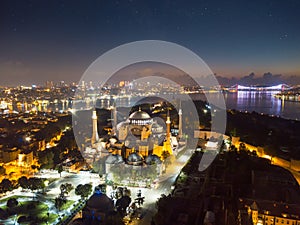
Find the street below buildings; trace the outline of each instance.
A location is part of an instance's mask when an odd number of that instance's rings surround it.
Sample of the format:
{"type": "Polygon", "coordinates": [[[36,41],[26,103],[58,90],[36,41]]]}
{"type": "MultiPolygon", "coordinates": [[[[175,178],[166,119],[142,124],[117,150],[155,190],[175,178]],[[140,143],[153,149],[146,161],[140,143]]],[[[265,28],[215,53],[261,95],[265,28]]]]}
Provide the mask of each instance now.
{"type": "Polygon", "coordinates": [[[164,174],[158,179],[156,187],[150,189],[146,188],[140,189],[142,188],[129,188],[134,191],[132,191],[132,199],[135,195],[135,190],[141,189],[142,196],[145,196],[145,202],[142,207],[142,214],[140,219],[132,221],[130,224],[135,225],[150,225],[153,217],[157,213],[156,204],[157,201],[163,194],[168,195],[171,191],[174,183],[181,170],[188,161],[192,155],[194,151],[192,149],[188,149],[183,152],[181,156],[177,159],[170,165],[168,167],[165,174],[164,174]]]}

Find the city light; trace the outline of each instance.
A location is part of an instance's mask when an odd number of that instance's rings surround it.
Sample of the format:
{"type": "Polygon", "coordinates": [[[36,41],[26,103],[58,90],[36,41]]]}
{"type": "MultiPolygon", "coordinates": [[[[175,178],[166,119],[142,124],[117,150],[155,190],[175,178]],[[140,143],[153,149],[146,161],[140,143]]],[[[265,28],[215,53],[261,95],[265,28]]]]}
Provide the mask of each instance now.
{"type": "Polygon", "coordinates": [[[25,136],[25,141],[30,142],[31,141],[31,137],[27,136],[26,138],[25,136]]]}
{"type": "Polygon", "coordinates": [[[300,225],[300,72],[299,68],[300,36],[300,1],[253,0],[249,1],[180,1],[176,0],[148,1],[89,1],[63,1],[17,1],[6,1],[1,5],[0,98],[0,224],[11,225],[21,224],[62,225],[104,224],[133,225],[163,225],[170,224],[193,225],[272,225],[300,225]]]}

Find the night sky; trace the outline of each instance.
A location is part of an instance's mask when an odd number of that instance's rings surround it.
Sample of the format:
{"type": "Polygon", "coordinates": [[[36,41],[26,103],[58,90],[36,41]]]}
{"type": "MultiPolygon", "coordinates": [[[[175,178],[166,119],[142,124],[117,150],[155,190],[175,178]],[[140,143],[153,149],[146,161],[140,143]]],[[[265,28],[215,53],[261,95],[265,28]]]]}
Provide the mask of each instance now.
{"type": "Polygon", "coordinates": [[[138,40],[155,39],[174,42],[189,48],[200,56],[216,74],[227,77],[240,77],[253,72],[259,76],[267,71],[274,74],[293,75],[300,75],[300,0],[277,0],[269,1],[265,0],[205,1],[152,1],[133,0],[127,1],[68,1],[25,1],[2,0],[0,4],[0,85],[42,84],[47,80],[57,81],[61,80],[78,82],[83,73],[92,62],[103,53],[121,44],[138,40]]]}

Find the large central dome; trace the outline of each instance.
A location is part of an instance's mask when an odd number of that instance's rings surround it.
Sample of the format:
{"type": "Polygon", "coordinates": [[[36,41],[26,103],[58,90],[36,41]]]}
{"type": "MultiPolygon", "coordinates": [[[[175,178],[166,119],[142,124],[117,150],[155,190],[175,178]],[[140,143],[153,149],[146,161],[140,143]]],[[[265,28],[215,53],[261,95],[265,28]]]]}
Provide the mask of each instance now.
{"type": "Polygon", "coordinates": [[[152,120],[149,114],[143,111],[142,112],[139,108],[139,111],[133,112],[129,117],[130,124],[143,125],[151,124],[152,122],[152,120]]]}

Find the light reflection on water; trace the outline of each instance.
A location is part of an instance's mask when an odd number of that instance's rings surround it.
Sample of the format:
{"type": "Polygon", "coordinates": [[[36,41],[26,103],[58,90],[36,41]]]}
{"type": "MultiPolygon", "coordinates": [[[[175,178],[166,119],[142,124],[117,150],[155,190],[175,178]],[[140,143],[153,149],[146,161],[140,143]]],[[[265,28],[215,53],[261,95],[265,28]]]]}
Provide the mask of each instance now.
{"type": "MultiPolygon", "coordinates": [[[[284,118],[300,120],[300,101],[296,102],[284,100],[279,99],[274,97],[274,94],[278,93],[278,91],[261,92],[257,91],[239,91],[232,93],[224,93],[224,97],[227,109],[235,109],[241,111],[246,111],[250,112],[254,111],[275,116],[279,116],[284,118]]],[[[49,110],[52,111],[67,110],[70,108],[76,108],[77,110],[81,110],[89,108],[95,105],[95,102],[91,101],[84,101],[78,102],[74,105],[71,101],[66,101],[64,102],[52,103],[38,107],[37,108],[38,111],[45,111],[49,110]]],[[[139,100],[146,97],[123,97],[121,98],[99,99],[96,103],[96,108],[108,108],[112,106],[114,101],[116,101],[118,107],[132,107],[139,100]]],[[[206,100],[205,95],[203,94],[192,94],[191,97],[194,100],[206,100]]],[[[217,99],[222,97],[223,93],[207,93],[208,97],[217,99]]],[[[24,108],[20,109],[15,105],[14,109],[21,111],[26,111],[27,109],[24,108]]],[[[29,106],[28,111],[31,110],[29,106]]]]}
{"type": "MultiPolygon", "coordinates": [[[[279,116],[284,118],[300,120],[300,102],[295,102],[284,100],[279,99],[274,96],[278,91],[261,92],[255,91],[240,91],[232,93],[225,93],[224,96],[227,108],[228,109],[235,109],[241,111],[246,111],[250,112],[255,111],[259,113],[269,114],[270,115],[279,116]]],[[[212,97],[217,97],[222,93],[214,93],[208,94],[212,97]]],[[[194,97],[194,99],[199,99],[203,100],[204,96],[199,95],[194,97]]]]}

